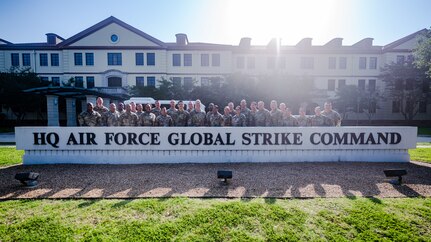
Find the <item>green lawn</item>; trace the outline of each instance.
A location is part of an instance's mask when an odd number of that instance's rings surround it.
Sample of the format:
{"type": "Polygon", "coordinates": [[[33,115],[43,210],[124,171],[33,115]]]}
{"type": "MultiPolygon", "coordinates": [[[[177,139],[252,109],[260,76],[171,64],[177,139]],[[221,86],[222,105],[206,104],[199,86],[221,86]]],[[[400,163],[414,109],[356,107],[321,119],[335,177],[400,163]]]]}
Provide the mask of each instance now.
{"type": "Polygon", "coordinates": [[[431,148],[418,148],[414,149],[408,150],[411,157],[411,160],[424,162],[431,163],[431,148]]]}
{"type": "Polygon", "coordinates": [[[4,166],[8,166],[22,163],[22,156],[24,153],[24,151],[22,150],[16,150],[15,147],[0,147],[0,167],[4,166]]]}
{"type": "Polygon", "coordinates": [[[293,200],[265,199],[238,200],[172,198],[168,199],[104,200],[21,200],[0,202],[0,241],[15,241],[118,240],[141,241],[268,241],[320,241],[324,240],[341,241],[357,240],[362,241],[426,241],[431,239],[431,198],[380,199],[374,198],[352,198],[293,200]]]}

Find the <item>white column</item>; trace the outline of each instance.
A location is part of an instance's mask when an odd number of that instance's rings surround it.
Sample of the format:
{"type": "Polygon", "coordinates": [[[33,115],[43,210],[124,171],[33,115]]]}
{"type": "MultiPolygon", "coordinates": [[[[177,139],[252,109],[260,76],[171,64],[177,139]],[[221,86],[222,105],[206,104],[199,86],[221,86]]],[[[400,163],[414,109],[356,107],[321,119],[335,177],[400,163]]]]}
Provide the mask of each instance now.
{"type": "Polygon", "coordinates": [[[76,99],[74,98],[66,98],[66,106],[67,126],[77,126],[77,125],[76,118],[77,120],[76,111],[76,99]]]}
{"type": "Polygon", "coordinates": [[[59,126],[59,117],[58,100],[58,96],[50,95],[48,95],[46,96],[47,100],[47,110],[48,126],[59,126]]]}

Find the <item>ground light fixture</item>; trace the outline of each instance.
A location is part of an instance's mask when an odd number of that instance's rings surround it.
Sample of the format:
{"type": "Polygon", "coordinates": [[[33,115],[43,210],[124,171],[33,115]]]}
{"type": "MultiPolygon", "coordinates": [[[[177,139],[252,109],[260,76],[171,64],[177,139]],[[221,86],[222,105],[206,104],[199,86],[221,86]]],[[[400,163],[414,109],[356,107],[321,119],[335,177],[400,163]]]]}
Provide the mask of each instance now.
{"type": "Polygon", "coordinates": [[[30,188],[37,186],[38,183],[37,180],[39,177],[39,173],[31,172],[24,172],[22,173],[18,173],[15,175],[15,179],[20,181],[25,187],[30,188]]]}
{"type": "Polygon", "coordinates": [[[232,171],[224,170],[218,170],[217,173],[217,178],[219,179],[226,184],[228,183],[228,179],[232,179],[232,171]]]}
{"type": "Polygon", "coordinates": [[[402,183],[402,176],[406,175],[407,173],[408,172],[404,169],[386,169],[388,170],[384,170],[385,176],[388,177],[398,177],[398,180],[393,180],[389,182],[392,184],[397,185],[401,185],[402,183]]]}

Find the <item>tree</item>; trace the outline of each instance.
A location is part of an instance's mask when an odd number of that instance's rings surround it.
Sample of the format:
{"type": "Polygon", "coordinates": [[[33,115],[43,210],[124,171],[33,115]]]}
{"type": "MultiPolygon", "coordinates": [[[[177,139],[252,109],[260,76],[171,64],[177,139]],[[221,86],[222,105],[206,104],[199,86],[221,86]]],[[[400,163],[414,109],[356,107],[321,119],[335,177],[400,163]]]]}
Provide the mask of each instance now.
{"type": "Polygon", "coordinates": [[[428,77],[431,78],[431,29],[427,29],[418,40],[418,44],[416,48],[414,50],[413,55],[415,60],[414,63],[417,68],[421,69],[425,69],[428,77]]]}
{"type": "Polygon", "coordinates": [[[413,60],[409,59],[402,63],[392,63],[382,68],[382,73],[380,77],[385,84],[386,90],[384,94],[385,98],[393,101],[394,111],[399,111],[404,116],[405,120],[411,120],[418,114],[420,105],[424,103],[426,104],[430,102],[429,85],[430,81],[426,74],[426,70],[423,68],[418,68],[413,64],[413,60]]]}
{"type": "Polygon", "coordinates": [[[42,109],[46,107],[46,100],[35,94],[28,93],[24,93],[23,90],[39,87],[42,87],[50,85],[50,81],[44,81],[38,77],[36,73],[32,72],[29,67],[28,69],[11,68],[9,72],[0,72],[0,103],[10,109],[16,117],[18,122],[23,120],[27,112],[38,112],[38,114],[42,114],[42,109]]]}

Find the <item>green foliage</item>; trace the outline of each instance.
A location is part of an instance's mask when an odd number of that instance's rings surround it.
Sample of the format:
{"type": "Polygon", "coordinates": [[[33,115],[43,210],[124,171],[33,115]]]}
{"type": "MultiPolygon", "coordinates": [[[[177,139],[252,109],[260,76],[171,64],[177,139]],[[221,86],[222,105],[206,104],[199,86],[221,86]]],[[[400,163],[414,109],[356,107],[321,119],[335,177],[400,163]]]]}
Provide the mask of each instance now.
{"type": "Polygon", "coordinates": [[[334,103],[335,108],[343,115],[343,119],[346,119],[349,112],[362,113],[367,116],[370,121],[375,114],[375,110],[379,108],[379,103],[382,98],[380,93],[378,89],[373,91],[363,90],[359,89],[356,85],[347,85],[338,89],[337,88],[336,97],[334,103]]]}
{"type": "Polygon", "coordinates": [[[403,63],[394,63],[387,65],[382,69],[382,73],[380,77],[385,84],[386,90],[384,93],[384,97],[389,100],[393,100],[399,102],[400,106],[400,111],[406,120],[412,120],[419,111],[419,106],[421,102],[425,102],[429,103],[431,100],[431,96],[429,90],[430,81],[425,74],[425,69],[419,69],[413,64],[413,60],[409,59],[403,63]]]}
{"type": "Polygon", "coordinates": [[[415,59],[414,64],[420,69],[424,69],[429,78],[431,78],[431,29],[427,29],[423,35],[419,38],[418,44],[413,53],[415,59]]]}
{"type": "Polygon", "coordinates": [[[21,69],[13,68],[8,72],[0,72],[0,103],[11,109],[18,121],[23,120],[27,112],[35,111],[41,114],[44,108],[46,108],[46,102],[45,98],[41,98],[37,95],[23,92],[22,91],[27,89],[39,87],[48,86],[51,82],[41,80],[37,75],[29,69],[21,69]]]}
{"type": "Polygon", "coordinates": [[[226,200],[218,199],[201,199],[171,198],[169,199],[103,200],[24,200],[4,201],[0,203],[0,241],[64,241],[77,240],[81,241],[116,240],[139,241],[307,241],[348,241],[352,240],[363,241],[420,241],[429,240],[431,233],[431,198],[386,199],[368,198],[347,199],[349,198],[331,199],[289,200],[274,199],[271,203],[261,199],[226,200]]]}
{"type": "Polygon", "coordinates": [[[0,167],[5,166],[15,165],[23,163],[22,162],[22,156],[24,155],[24,151],[22,150],[16,150],[15,147],[0,147],[0,167]]]}

